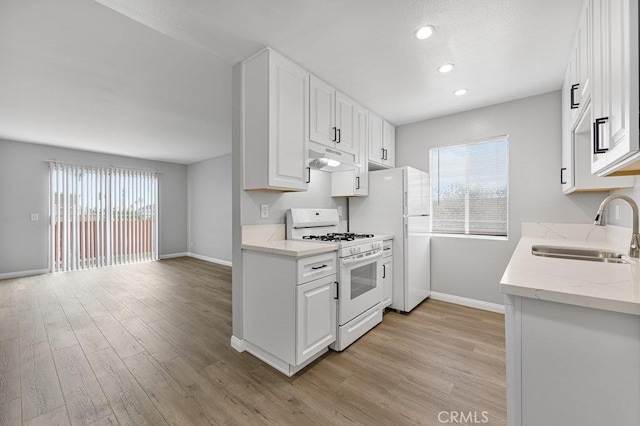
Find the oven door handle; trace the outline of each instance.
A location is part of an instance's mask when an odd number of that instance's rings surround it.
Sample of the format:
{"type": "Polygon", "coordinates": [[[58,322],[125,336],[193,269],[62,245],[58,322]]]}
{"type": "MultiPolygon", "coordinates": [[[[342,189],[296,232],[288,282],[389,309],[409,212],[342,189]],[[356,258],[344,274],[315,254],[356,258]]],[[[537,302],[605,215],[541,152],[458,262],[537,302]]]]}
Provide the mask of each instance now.
{"type": "Polygon", "coordinates": [[[356,263],[362,263],[382,256],[382,250],[379,250],[374,254],[362,257],[352,258],[346,258],[342,260],[342,265],[344,266],[356,263]]]}

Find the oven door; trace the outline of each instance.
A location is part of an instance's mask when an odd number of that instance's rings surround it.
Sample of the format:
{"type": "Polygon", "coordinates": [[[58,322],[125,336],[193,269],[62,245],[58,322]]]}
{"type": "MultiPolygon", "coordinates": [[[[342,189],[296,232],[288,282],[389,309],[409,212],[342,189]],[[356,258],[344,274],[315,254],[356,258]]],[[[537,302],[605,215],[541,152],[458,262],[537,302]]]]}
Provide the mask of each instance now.
{"type": "Polygon", "coordinates": [[[340,268],[338,321],[340,325],[344,325],[351,320],[382,301],[382,249],[372,251],[347,257],[340,259],[340,268]]]}

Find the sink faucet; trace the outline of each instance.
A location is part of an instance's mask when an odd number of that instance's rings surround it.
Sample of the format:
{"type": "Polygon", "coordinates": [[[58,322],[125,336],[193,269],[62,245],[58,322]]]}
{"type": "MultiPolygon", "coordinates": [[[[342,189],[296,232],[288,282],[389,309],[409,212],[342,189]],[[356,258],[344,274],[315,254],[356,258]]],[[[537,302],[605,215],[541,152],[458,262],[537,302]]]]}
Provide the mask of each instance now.
{"type": "Polygon", "coordinates": [[[608,203],[615,199],[621,199],[626,201],[631,205],[633,215],[632,236],[629,251],[629,257],[640,258],[640,241],[638,213],[638,207],[635,201],[631,198],[627,196],[619,194],[613,194],[603,200],[598,210],[594,223],[594,225],[603,226],[605,225],[604,210],[608,203]]]}

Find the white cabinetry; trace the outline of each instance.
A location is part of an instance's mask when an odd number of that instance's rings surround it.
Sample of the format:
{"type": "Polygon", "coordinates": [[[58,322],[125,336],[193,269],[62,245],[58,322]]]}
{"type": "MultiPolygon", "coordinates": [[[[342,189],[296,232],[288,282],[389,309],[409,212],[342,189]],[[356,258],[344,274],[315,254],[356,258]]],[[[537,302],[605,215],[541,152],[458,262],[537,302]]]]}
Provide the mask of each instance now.
{"type": "Polygon", "coordinates": [[[591,165],[592,172],[604,175],[640,174],[639,116],[638,17],[638,0],[591,0],[593,21],[593,57],[592,78],[593,130],[592,141],[593,149],[591,165]]]}
{"type": "Polygon", "coordinates": [[[383,258],[382,262],[383,272],[383,299],[381,307],[384,309],[392,304],[393,300],[393,263],[392,240],[386,240],[383,244],[383,258]]]}
{"type": "Polygon", "coordinates": [[[640,411],[637,406],[640,399],[640,327],[639,316],[524,297],[506,295],[505,300],[505,323],[507,366],[507,422],[509,426],[545,425],[640,425],[640,411]]]}
{"type": "Polygon", "coordinates": [[[354,170],[349,170],[332,172],[332,184],[331,188],[332,196],[368,196],[368,163],[367,159],[368,129],[368,111],[362,107],[356,104],[354,107],[355,115],[355,125],[353,131],[354,142],[357,148],[357,156],[361,161],[354,170]]]}
{"type": "Polygon", "coordinates": [[[354,163],[359,162],[357,145],[354,133],[356,126],[356,103],[345,95],[337,91],[329,85],[316,77],[311,75],[310,88],[310,127],[309,138],[312,143],[316,143],[345,154],[343,161],[354,163]]]}
{"type": "Polygon", "coordinates": [[[390,168],[395,167],[395,127],[378,116],[370,112],[369,115],[369,152],[368,157],[370,165],[370,169],[374,170],[384,168],[390,168]]]}
{"type": "Polygon", "coordinates": [[[243,250],[244,313],[245,343],[248,351],[290,377],[327,350],[336,339],[337,328],[336,303],[337,290],[336,277],[336,252],[301,258],[251,250],[243,250]]]}
{"type": "Polygon", "coordinates": [[[261,189],[289,191],[303,191],[307,190],[308,172],[306,167],[308,157],[309,75],[306,71],[271,49],[266,49],[243,63],[242,109],[243,113],[242,128],[243,154],[243,186],[244,190],[261,189]]]}
{"type": "MultiPolygon", "coordinates": [[[[602,102],[601,96],[594,94],[592,100],[592,86],[598,87],[598,83],[594,83],[592,72],[601,65],[593,63],[594,41],[597,45],[600,41],[593,38],[594,17],[593,12],[593,0],[586,0],[580,17],[579,24],[566,73],[562,91],[562,164],[560,172],[560,180],[564,194],[588,191],[605,191],[617,188],[631,187],[634,183],[632,177],[597,177],[592,163],[604,164],[606,157],[604,150],[601,154],[596,153],[592,140],[595,103],[602,102]]],[[[595,80],[600,75],[596,73],[595,80]]]]}

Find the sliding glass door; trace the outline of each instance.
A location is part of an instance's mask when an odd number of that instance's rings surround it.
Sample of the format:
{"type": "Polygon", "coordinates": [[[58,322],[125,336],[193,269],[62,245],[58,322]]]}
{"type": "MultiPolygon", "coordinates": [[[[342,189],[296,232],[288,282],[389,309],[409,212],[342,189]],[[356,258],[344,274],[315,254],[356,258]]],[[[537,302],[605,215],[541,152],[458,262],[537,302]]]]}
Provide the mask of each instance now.
{"type": "Polygon", "coordinates": [[[76,270],[158,259],[158,172],[149,171],[77,165],[58,162],[50,162],[50,268],[51,272],[76,270]]]}

